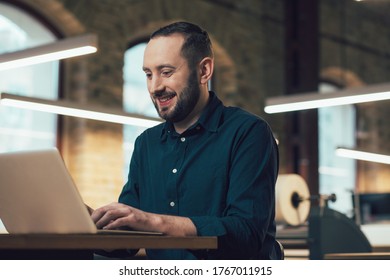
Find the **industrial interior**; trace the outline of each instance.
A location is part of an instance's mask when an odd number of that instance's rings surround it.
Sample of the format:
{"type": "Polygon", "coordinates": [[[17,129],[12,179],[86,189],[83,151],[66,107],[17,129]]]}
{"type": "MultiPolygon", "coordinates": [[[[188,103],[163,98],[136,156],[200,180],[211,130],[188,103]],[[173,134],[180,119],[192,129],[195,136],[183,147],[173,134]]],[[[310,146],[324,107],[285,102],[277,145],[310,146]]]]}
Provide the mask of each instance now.
{"type": "MultiPolygon", "coordinates": [[[[215,70],[210,86],[226,105],[238,106],[265,119],[273,130],[279,149],[279,174],[276,186],[276,238],[283,247],[285,260],[350,259],[390,259],[390,253],[390,36],[390,0],[192,0],[120,0],[0,0],[0,153],[57,147],[85,203],[95,208],[116,200],[125,182],[136,137],[144,130],[161,122],[149,97],[142,67],[143,52],[151,32],[159,27],[175,21],[194,22],[209,31],[215,54],[215,70]],[[82,47],[83,53],[51,58],[47,54],[82,47]]],[[[0,231],[7,231],[1,224],[0,231]]]]}

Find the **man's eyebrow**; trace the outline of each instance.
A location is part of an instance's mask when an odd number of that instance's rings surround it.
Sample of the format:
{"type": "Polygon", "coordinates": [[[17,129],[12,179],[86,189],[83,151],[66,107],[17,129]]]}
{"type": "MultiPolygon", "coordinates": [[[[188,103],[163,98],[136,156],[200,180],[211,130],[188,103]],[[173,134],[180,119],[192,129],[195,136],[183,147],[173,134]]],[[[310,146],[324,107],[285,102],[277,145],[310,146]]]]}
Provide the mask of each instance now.
{"type": "MultiPolygon", "coordinates": [[[[160,69],[167,68],[175,69],[178,68],[170,64],[164,64],[160,65],[156,67],[157,69],[158,70],[162,70],[160,69]]],[[[142,69],[144,71],[150,71],[150,68],[148,67],[143,66],[142,69]]]]}

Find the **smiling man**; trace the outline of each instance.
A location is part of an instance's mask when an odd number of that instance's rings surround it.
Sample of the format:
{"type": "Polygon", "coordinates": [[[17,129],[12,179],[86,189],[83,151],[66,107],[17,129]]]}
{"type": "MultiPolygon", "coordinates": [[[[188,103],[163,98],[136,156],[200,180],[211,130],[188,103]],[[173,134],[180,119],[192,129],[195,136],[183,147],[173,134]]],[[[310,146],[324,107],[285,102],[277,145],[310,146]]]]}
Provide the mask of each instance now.
{"type": "Polygon", "coordinates": [[[143,132],[137,139],[131,161],[128,179],[117,202],[101,207],[93,212],[92,217],[98,228],[112,229],[126,227],[138,230],[159,232],[173,236],[218,236],[218,249],[193,251],[187,250],[147,250],[147,255],[151,259],[276,259],[280,257],[275,238],[275,224],[274,220],[275,208],[275,184],[278,171],[278,151],[270,128],[264,120],[239,108],[224,106],[215,93],[208,89],[214,66],[213,52],[208,34],[196,25],[184,22],[177,22],[162,28],[153,33],[145,50],[143,69],[146,75],[149,93],[157,111],[166,122],[143,132]]]}
{"type": "Polygon", "coordinates": [[[181,49],[185,42],[184,36],[179,33],[167,37],[161,36],[151,40],[147,46],[145,52],[143,70],[146,72],[148,89],[157,111],[162,118],[173,123],[177,132],[181,133],[198,120],[203,109],[207,103],[209,94],[207,87],[207,83],[211,76],[213,68],[212,52],[211,49],[206,51],[204,59],[199,56],[200,61],[199,63],[200,69],[197,68],[194,61],[189,61],[184,56],[180,55],[181,49]]]}

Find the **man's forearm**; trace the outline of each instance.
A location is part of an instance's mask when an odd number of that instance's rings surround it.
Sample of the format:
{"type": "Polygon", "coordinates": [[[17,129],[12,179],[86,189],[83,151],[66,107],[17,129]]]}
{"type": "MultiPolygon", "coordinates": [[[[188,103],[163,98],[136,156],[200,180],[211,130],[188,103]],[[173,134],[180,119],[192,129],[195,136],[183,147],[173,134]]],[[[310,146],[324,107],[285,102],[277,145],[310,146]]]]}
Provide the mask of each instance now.
{"type": "Polygon", "coordinates": [[[196,227],[190,219],[186,217],[163,215],[148,213],[150,216],[150,226],[158,231],[171,236],[196,236],[197,232],[196,227]]]}
{"type": "Polygon", "coordinates": [[[185,217],[157,214],[146,212],[124,204],[118,203],[112,203],[110,204],[94,210],[91,216],[97,227],[107,229],[114,229],[124,227],[129,227],[138,230],[160,232],[167,235],[176,236],[197,236],[197,230],[193,222],[189,218],[185,217]]]}

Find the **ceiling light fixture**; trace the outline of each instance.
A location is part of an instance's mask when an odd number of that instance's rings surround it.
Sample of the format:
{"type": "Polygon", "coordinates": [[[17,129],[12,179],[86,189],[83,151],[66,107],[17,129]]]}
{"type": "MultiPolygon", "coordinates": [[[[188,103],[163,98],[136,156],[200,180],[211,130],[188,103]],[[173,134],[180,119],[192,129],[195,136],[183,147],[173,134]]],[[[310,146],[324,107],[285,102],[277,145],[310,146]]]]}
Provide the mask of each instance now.
{"type": "Polygon", "coordinates": [[[6,106],[26,109],[57,114],[61,115],[77,117],[89,119],[136,126],[147,127],[151,127],[160,124],[162,121],[156,118],[146,117],[142,115],[130,114],[120,110],[109,109],[104,107],[94,106],[86,104],[81,105],[73,102],[61,100],[50,100],[16,95],[4,93],[0,93],[0,106],[6,106]]]}
{"type": "Polygon", "coordinates": [[[26,66],[73,57],[93,53],[97,51],[97,36],[93,34],[87,34],[81,36],[73,37],[64,39],[51,43],[15,52],[0,54],[0,71],[26,66]]]}
{"type": "Polygon", "coordinates": [[[270,114],[310,109],[333,106],[362,103],[367,102],[377,101],[390,99],[390,83],[386,83],[384,84],[379,84],[356,88],[350,88],[339,91],[320,94],[321,93],[311,93],[269,98],[266,101],[266,105],[264,109],[265,112],[270,114]]]}
{"type": "Polygon", "coordinates": [[[379,163],[390,164],[390,156],[381,154],[367,152],[350,149],[344,148],[337,148],[336,151],[336,155],[340,156],[341,157],[345,157],[354,159],[359,160],[370,161],[379,163]]]}

